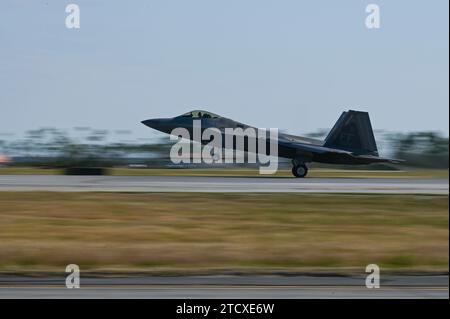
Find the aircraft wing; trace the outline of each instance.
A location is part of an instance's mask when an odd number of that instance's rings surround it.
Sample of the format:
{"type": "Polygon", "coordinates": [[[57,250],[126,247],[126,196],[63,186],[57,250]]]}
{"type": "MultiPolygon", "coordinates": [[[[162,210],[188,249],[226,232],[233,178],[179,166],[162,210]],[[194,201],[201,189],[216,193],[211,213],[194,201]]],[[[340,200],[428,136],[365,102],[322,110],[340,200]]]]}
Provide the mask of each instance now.
{"type": "Polygon", "coordinates": [[[281,133],[280,136],[282,138],[286,139],[290,141],[304,143],[304,144],[319,145],[323,145],[324,142],[321,140],[308,137],[297,136],[295,135],[290,135],[285,133],[281,133]]]}

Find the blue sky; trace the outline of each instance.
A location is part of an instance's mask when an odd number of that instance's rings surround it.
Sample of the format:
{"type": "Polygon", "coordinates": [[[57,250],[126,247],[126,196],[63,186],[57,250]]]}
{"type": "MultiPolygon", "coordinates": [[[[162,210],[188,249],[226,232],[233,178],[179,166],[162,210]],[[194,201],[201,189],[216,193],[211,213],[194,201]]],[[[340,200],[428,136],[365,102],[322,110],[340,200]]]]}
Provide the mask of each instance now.
{"type": "Polygon", "coordinates": [[[275,127],[298,134],[331,127],[344,109],[369,110],[374,128],[397,131],[436,130],[448,135],[449,90],[448,0],[422,1],[363,1],[237,0],[217,1],[205,0],[111,1],[89,0],[55,1],[2,0],[0,4],[0,132],[22,133],[26,130],[47,127],[68,128],[86,126],[101,129],[125,129],[133,131],[133,137],[147,137],[153,133],[139,122],[145,118],[174,116],[196,108],[205,109],[259,127],[275,127]],[[365,27],[365,6],[370,3],[379,4],[381,12],[381,29],[371,31],[365,27]],[[65,6],[70,3],[78,4],[81,11],[81,29],[70,30],[65,27],[65,6]]]}

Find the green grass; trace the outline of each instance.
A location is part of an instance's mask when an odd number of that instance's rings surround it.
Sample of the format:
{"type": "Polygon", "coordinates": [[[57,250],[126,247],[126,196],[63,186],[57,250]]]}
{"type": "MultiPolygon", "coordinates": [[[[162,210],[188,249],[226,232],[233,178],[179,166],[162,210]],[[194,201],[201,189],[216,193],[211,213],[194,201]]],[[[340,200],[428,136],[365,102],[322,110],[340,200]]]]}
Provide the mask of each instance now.
{"type": "Polygon", "coordinates": [[[59,169],[46,169],[30,167],[0,167],[0,175],[56,175],[63,174],[63,170],[59,169]]]}
{"type": "Polygon", "coordinates": [[[449,240],[448,196],[414,195],[341,195],[309,194],[256,194],[167,193],[161,194],[104,193],[0,192],[0,272],[17,272],[63,271],[66,264],[73,263],[79,264],[83,271],[104,271],[166,273],[222,273],[226,271],[259,272],[285,271],[292,272],[331,272],[340,273],[361,272],[370,263],[380,264],[383,271],[448,272],[449,240]]]}

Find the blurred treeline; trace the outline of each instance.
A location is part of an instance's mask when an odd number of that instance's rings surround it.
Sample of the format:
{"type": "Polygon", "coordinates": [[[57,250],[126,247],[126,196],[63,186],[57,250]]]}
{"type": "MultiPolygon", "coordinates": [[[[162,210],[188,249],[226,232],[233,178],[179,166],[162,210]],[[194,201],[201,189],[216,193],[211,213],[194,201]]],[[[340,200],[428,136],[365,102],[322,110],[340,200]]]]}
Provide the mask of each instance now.
{"type": "Polygon", "coordinates": [[[149,139],[144,141],[136,140],[128,140],[123,137],[130,133],[126,131],[115,132],[113,139],[120,141],[116,142],[109,141],[111,132],[104,130],[96,130],[84,127],[75,129],[74,137],[66,131],[52,128],[45,128],[27,131],[24,138],[7,141],[0,139],[0,153],[8,156],[11,160],[11,165],[17,166],[62,167],[107,167],[123,165],[138,164],[149,166],[163,166],[169,153],[171,145],[169,139],[149,139]]]}
{"type": "MultiPolygon", "coordinates": [[[[124,166],[155,167],[161,167],[172,166],[169,157],[170,148],[173,143],[167,136],[159,138],[149,139],[127,140],[123,136],[130,133],[126,131],[118,131],[112,132],[87,128],[77,128],[75,133],[70,134],[66,131],[53,128],[44,128],[26,132],[24,138],[4,140],[0,135],[0,155],[7,155],[11,160],[10,165],[19,166],[62,167],[77,167],[81,166],[98,167],[124,166]]],[[[396,133],[384,132],[377,134],[377,141],[382,150],[381,155],[387,157],[405,160],[404,167],[448,169],[449,163],[449,139],[441,134],[433,131],[426,132],[396,133]]],[[[313,133],[308,135],[319,137],[322,133],[313,133]]]]}
{"type": "Polygon", "coordinates": [[[427,132],[415,132],[404,134],[388,134],[387,137],[391,145],[395,158],[402,159],[406,161],[405,165],[412,167],[431,168],[449,168],[449,138],[442,136],[435,132],[429,131],[427,132]]]}

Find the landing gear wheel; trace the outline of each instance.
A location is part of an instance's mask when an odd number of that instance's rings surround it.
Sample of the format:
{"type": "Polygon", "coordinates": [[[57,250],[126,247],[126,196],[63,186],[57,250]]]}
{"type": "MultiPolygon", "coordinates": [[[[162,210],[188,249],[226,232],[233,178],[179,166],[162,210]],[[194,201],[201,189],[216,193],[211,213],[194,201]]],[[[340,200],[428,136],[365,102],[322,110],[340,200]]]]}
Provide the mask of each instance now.
{"type": "Polygon", "coordinates": [[[295,177],[299,178],[303,178],[307,175],[308,171],[308,169],[306,165],[305,164],[302,164],[298,165],[294,165],[292,169],[292,173],[295,177]]]}

